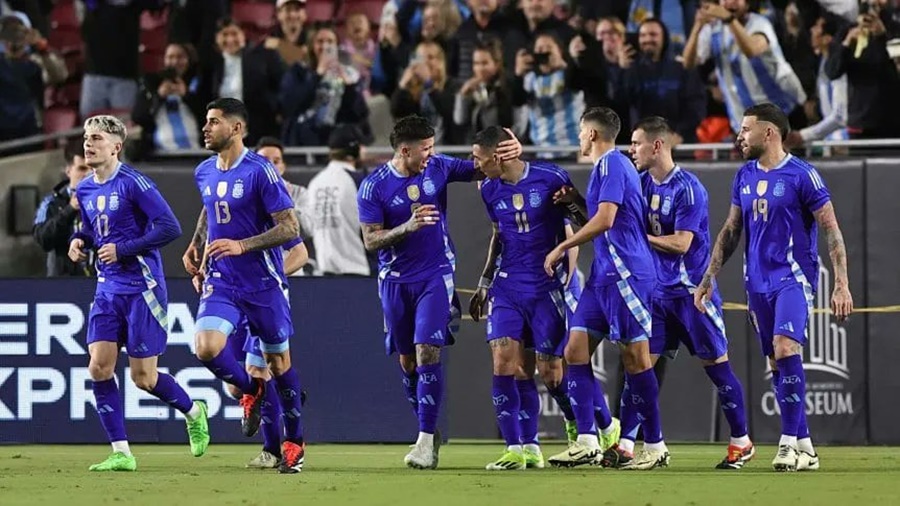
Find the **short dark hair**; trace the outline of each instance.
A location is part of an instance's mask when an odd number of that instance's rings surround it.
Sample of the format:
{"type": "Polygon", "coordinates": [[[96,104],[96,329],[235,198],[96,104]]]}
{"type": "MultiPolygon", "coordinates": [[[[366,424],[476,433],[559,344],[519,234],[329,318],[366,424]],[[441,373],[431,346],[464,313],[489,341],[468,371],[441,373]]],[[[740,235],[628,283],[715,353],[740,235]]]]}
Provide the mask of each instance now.
{"type": "Polygon", "coordinates": [[[822,30],[823,34],[836,37],[841,28],[844,23],[842,19],[835,15],[827,12],[825,12],[820,17],[823,21],[822,30]]]}
{"type": "Polygon", "coordinates": [[[476,134],[472,143],[480,146],[484,149],[491,151],[495,150],[500,143],[507,140],[511,140],[513,137],[500,126],[490,126],[480,131],[476,134]]]}
{"type": "Polygon", "coordinates": [[[765,121],[774,124],[778,130],[783,140],[790,131],[790,127],[787,115],[777,106],[771,103],[760,103],[747,108],[744,113],[744,117],[748,117],[752,116],[757,118],[757,121],[765,121]]]}
{"type": "Polygon", "coordinates": [[[401,144],[405,143],[416,142],[431,138],[435,136],[435,130],[425,118],[415,115],[411,115],[400,119],[396,122],[390,135],[390,143],[392,148],[396,150],[401,144]]]}
{"type": "Polygon", "coordinates": [[[663,137],[668,137],[674,133],[674,132],[667,120],[659,116],[650,116],[642,119],[635,125],[634,130],[642,129],[651,139],[657,139],[663,137]]]}
{"type": "Polygon", "coordinates": [[[621,128],[621,120],[615,111],[607,107],[591,107],[584,112],[581,118],[581,122],[590,122],[596,125],[604,140],[609,141],[614,141],[618,135],[621,128]]]}
{"type": "Polygon", "coordinates": [[[214,100],[207,105],[206,110],[209,111],[215,109],[221,110],[224,116],[229,117],[236,117],[242,120],[246,124],[249,116],[247,109],[243,102],[237,99],[224,97],[214,100]]]}
{"type": "Polygon", "coordinates": [[[63,153],[64,158],[67,165],[73,164],[75,157],[84,157],[84,151],[82,139],[72,137],[74,138],[68,140],[64,148],[63,153]]]}
{"type": "Polygon", "coordinates": [[[284,146],[282,142],[277,138],[272,136],[265,136],[260,138],[254,150],[258,152],[260,150],[267,147],[273,147],[284,153],[284,146]]]}

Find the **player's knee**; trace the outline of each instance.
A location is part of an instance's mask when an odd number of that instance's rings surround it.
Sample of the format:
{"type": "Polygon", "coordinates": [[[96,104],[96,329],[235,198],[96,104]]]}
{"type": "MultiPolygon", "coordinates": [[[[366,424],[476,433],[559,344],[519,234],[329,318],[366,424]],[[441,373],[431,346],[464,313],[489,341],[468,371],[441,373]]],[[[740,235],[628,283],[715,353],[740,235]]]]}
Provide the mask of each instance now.
{"type": "Polygon", "coordinates": [[[564,358],[568,364],[577,365],[582,365],[588,363],[590,360],[590,356],[587,349],[586,343],[570,343],[566,347],[564,351],[564,358]]]}
{"type": "Polygon", "coordinates": [[[416,357],[417,365],[421,366],[437,364],[440,362],[440,348],[432,345],[416,345],[416,357]]]}
{"type": "Polygon", "coordinates": [[[114,364],[110,363],[111,364],[102,363],[92,360],[89,364],[88,369],[90,376],[93,381],[104,381],[110,379],[114,376],[114,364]]]}
{"type": "Polygon", "coordinates": [[[237,387],[233,385],[226,383],[226,387],[229,394],[235,399],[239,400],[243,397],[243,392],[237,387]]]}
{"type": "Polygon", "coordinates": [[[563,375],[563,370],[561,362],[558,358],[548,356],[546,357],[540,357],[537,368],[540,376],[545,385],[550,389],[553,389],[557,387],[561,384],[563,375]]]}
{"type": "Polygon", "coordinates": [[[281,353],[265,354],[266,361],[269,369],[274,376],[279,376],[290,370],[291,364],[289,352],[286,351],[281,353]]]}
{"type": "Polygon", "coordinates": [[[404,373],[408,375],[415,374],[417,365],[416,356],[411,354],[409,355],[399,355],[399,360],[400,366],[404,373]]]}
{"type": "Polygon", "coordinates": [[[131,368],[131,379],[135,386],[140,389],[146,391],[150,391],[155,387],[158,377],[156,370],[142,370],[135,368],[131,368]]]}
{"type": "Polygon", "coordinates": [[[781,359],[800,354],[801,350],[800,344],[788,337],[782,336],[776,336],[774,340],[774,347],[775,359],[781,359]]]}
{"type": "Polygon", "coordinates": [[[493,374],[501,376],[519,375],[522,374],[520,365],[517,361],[509,359],[505,357],[495,357],[493,363],[493,374]]]}
{"type": "Polygon", "coordinates": [[[261,379],[267,381],[271,379],[269,368],[265,368],[251,365],[247,367],[247,371],[251,377],[261,379]]]}
{"type": "Polygon", "coordinates": [[[201,333],[197,335],[197,337],[195,341],[196,355],[198,359],[205,362],[213,359],[221,352],[222,348],[218,346],[215,340],[201,333]]]}

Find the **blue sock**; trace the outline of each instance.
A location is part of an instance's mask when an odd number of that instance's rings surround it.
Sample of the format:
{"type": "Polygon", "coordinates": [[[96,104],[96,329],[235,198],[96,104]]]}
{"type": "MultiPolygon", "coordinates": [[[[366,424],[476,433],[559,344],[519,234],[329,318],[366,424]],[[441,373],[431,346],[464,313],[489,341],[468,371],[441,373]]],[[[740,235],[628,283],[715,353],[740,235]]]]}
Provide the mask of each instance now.
{"type": "Polygon", "coordinates": [[[776,397],[776,402],[778,399],[778,386],[780,383],[780,372],[777,370],[773,370],[772,373],[771,382],[772,390],[776,397]]]}
{"type": "Polygon", "coordinates": [[[640,427],[640,416],[632,400],[631,391],[629,384],[626,377],[620,401],[620,410],[621,438],[635,441],[640,427]]]}
{"type": "Polygon", "coordinates": [[[492,398],[498,425],[501,433],[507,445],[521,445],[521,430],[519,422],[519,414],[521,407],[519,392],[513,375],[493,375],[492,398]]]}
{"type": "Polygon", "coordinates": [[[418,415],[418,402],[417,393],[418,375],[416,372],[408,373],[401,368],[402,380],[407,399],[413,410],[414,414],[418,415]]]}
{"type": "Polygon", "coordinates": [[[777,365],[781,379],[778,386],[777,396],[781,407],[782,435],[798,437],[801,416],[805,407],[805,377],[802,365],[802,358],[799,354],[777,360],[777,365]]]}
{"type": "Polygon", "coordinates": [[[417,366],[416,371],[418,375],[417,389],[419,428],[420,432],[434,434],[438,419],[442,399],[443,389],[443,373],[441,363],[417,366]]]}
{"type": "Polygon", "coordinates": [[[261,408],[261,430],[264,442],[263,449],[276,456],[281,456],[281,440],[283,433],[283,427],[281,403],[279,393],[279,389],[274,379],[267,381],[265,396],[261,408]]]}
{"type": "Polygon", "coordinates": [[[97,411],[102,425],[106,431],[109,442],[122,441],[127,441],[127,436],[125,430],[125,423],[121,400],[115,378],[102,381],[93,381],[92,388],[96,401],[97,411]]]}
{"type": "Polygon", "coordinates": [[[557,387],[553,388],[548,387],[548,392],[556,402],[563,414],[566,421],[575,421],[575,415],[568,397],[568,376],[564,375],[560,383],[557,387]]]}
{"type": "Polygon", "coordinates": [[[245,394],[255,394],[257,390],[256,384],[245,370],[244,365],[239,363],[234,356],[230,346],[225,346],[218,355],[208,361],[201,361],[205,367],[211,371],[216,377],[239,388],[245,394]]]}
{"type": "Polygon", "coordinates": [[[519,394],[520,401],[519,422],[521,433],[521,440],[522,444],[539,444],[538,433],[538,425],[541,408],[541,401],[538,393],[537,386],[533,377],[526,380],[516,380],[516,387],[519,394]]]}
{"type": "Polygon", "coordinates": [[[603,429],[609,427],[612,422],[612,417],[606,401],[600,380],[594,377],[593,388],[593,404],[595,421],[598,428],[603,429]]]}
{"type": "Polygon", "coordinates": [[[157,382],[153,389],[149,392],[156,397],[165,402],[182,413],[186,413],[191,409],[193,402],[184,390],[171,375],[159,372],[157,382]]]}
{"type": "Polygon", "coordinates": [[[575,416],[578,434],[596,434],[597,430],[595,423],[593,400],[594,378],[591,364],[582,365],[568,365],[568,389],[569,401],[575,416]]]}
{"type": "Polygon", "coordinates": [[[296,444],[303,444],[303,436],[301,418],[301,411],[302,407],[301,398],[301,388],[299,376],[295,369],[292,367],[279,376],[275,376],[272,382],[276,385],[279,394],[285,429],[285,439],[296,444]]]}
{"type": "Polygon", "coordinates": [[[736,438],[742,437],[748,434],[744,400],[742,386],[731,367],[728,361],[705,367],[705,372],[717,388],[720,404],[726,419],[730,425],[731,437],[736,438]]]}
{"type": "Polygon", "coordinates": [[[631,390],[631,399],[642,419],[641,423],[645,443],[653,444],[663,441],[658,403],[659,388],[656,376],[652,368],[638,374],[625,374],[631,390]]]}

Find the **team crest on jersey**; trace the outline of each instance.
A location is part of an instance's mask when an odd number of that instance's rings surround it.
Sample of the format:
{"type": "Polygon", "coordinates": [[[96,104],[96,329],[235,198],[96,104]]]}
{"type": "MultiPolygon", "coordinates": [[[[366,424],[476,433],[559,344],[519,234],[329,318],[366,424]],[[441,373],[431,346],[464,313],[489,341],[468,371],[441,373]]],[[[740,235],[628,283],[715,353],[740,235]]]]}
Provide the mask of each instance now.
{"type": "Polygon", "coordinates": [[[768,181],[764,180],[760,180],[757,184],[756,191],[759,196],[763,196],[766,193],[768,185],[768,181]]]}
{"type": "Polygon", "coordinates": [[[97,207],[100,212],[104,211],[106,207],[106,196],[102,195],[101,195],[97,197],[97,207]]]}
{"type": "Polygon", "coordinates": [[[542,204],[542,199],[540,193],[536,190],[532,190],[529,195],[529,203],[532,208],[537,208],[542,204]]]}
{"type": "Polygon", "coordinates": [[[423,190],[425,194],[431,196],[435,194],[436,190],[435,184],[434,184],[433,180],[429,178],[425,178],[423,182],[423,190]]]}
{"type": "Polygon", "coordinates": [[[664,215],[669,215],[671,208],[672,203],[671,196],[667,195],[664,200],[662,205],[661,212],[664,215]]]}
{"type": "Polygon", "coordinates": [[[410,199],[414,201],[417,201],[420,197],[420,193],[419,189],[417,185],[414,184],[407,187],[407,194],[410,199]]]}
{"type": "Polygon", "coordinates": [[[512,199],[513,206],[516,210],[520,210],[523,209],[524,205],[524,196],[521,194],[513,194],[512,199]]]}
{"type": "Polygon", "coordinates": [[[659,207],[660,201],[660,196],[657,194],[653,194],[655,195],[652,195],[650,204],[651,210],[655,211],[660,208],[659,207]]]}
{"type": "Polygon", "coordinates": [[[113,192],[110,196],[109,201],[109,210],[112,211],[116,211],[119,207],[119,198],[117,192],[113,192]]]}
{"type": "Polygon", "coordinates": [[[235,183],[232,190],[232,197],[235,199],[239,199],[243,197],[244,191],[243,183],[241,179],[238,179],[235,183]]]}
{"type": "Polygon", "coordinates": [[[774,187],[773,192],[774,196],[778,197],[782,197],[784,195],[785,191],[785,185],[783,180],[779,179],[776,183],[774,187]]]}
{"type": "Polygon", "coordinates": [[[216,193],[219,198],[223,198],[227,195],[228,185],[229,184],[225,181],[220,181],[217,186],[216,193]]]}

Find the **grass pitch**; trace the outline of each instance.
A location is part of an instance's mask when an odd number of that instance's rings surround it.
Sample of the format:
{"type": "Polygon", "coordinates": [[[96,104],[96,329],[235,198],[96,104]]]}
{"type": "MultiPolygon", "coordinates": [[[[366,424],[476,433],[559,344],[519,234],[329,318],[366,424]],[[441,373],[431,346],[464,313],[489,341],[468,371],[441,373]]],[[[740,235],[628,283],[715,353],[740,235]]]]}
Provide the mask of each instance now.
{"type": "MultiPolygon", "coordinates": [[[[402,460],[408,448],[400,445],[309,445],[304,470],[300,475],[280,475],[275,472],[244,469],[244,465],[260,448],[255,445],[213,445],[203,458],[190,457],[188,446],[136,445],[132,448],[139,461],[137,473],[89,473],[86,467],[107,457],[109,446],[0,446],[0,506],[48,504],[64,506],[120,504],[176,505],[346,505],[513,505],[649,505],[854,504],[900,504],[900,455],[894,447],[819,447],[823,469],[807,473],[775,474],[769,465],[776,449],[771,446],[758,447],[756,458],[741,471],[717,471],[712,468],[724,456],[724,445],[671,445],[672,467],[646,472],[623,472],[589,468],[486,472],[483,465],[500,456],[501,444],[455,443],[443,447],[439,471],[418,471],[404,468],[402,460]]],[[[544,446],[545,457],[564,448],[556,443],[544,446]]]]}

